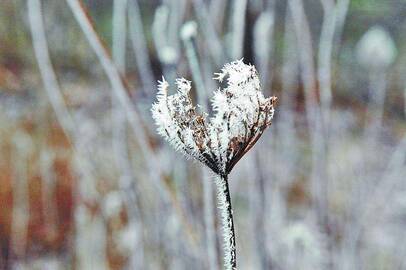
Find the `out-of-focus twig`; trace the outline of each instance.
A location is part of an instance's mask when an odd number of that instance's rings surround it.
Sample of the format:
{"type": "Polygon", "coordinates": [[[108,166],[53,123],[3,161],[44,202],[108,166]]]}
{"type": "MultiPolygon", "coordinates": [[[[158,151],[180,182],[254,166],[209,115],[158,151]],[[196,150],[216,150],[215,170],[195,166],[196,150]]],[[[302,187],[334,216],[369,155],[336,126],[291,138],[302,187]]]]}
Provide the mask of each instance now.
{"type": "MultiPolygon", "coordinates": [[[[294,106],[295,100],[295,91],[298,86],[299,64],[299,56],[298,58],[299,51],[297,45],[292,16],[291,17],[291,12],[288,11],[285,18],[284,45],[282,75],[282,93],[281,100],[283,100],[280,105],[280,121],[276,122],[276,129],[281,138],[282,150],[285,160],[294,161],[297,155],[294,149],[297,143],[295,125],[294,121],[295,117],[295,110],[294,106]]],[[[286,170],[288,174],[286,178],[291,181],[295,162],[287,162],[288,169],[286,170]]]]}
{"type": "Polygon", "coordinates": [[[255,24],[254,29],[254,55],[256,64],[260,73],[262,84],[265,92],[271,93],[270,85],[272,85],[271,78],[272,70],[270,69],[270,65],[272,57],[272,52],[274,40],[273,41],[274,21],[274,12],[272,8],[270,10],[262,13],[258,18],[255,24]]]}
{"type": "Polygon", "coordinates": [[[186,227],[189,239],[191,243],[191,248],[196,248],[197,243],[192,229],[186,219],[183,211],[174,194],[170,191],[170,187],[162,180],[163,172],[161,164],[152,148],[145,130],[144,125],[138,113],[135,109],[128,96],[126,86],[113,62],[107,49],[103,44],[97,33],[84,5],[80,0],[66,0],[75,17],[90,45],[97,56],[112,86],[112,90],[116,96],[124,110],[128,121],[137,141],[146,164],[148,173],[159,194],[161,199],[167,204],[173,206],[177,215],[186,227]]]}
{"type": "Polygon", "coordinates": [[[206,3],[201,0],[193,0],[193,5],[195,13],[197,17],[198,21],[206,40],[211,40],[207,44],[208,48],[213,59],[217,66],[221,66],[224,61],[228,60],[224,54],[224,51],[222,45],[215,29],[213,23],[210,19],[206,3]]]}
{"type": "Polygon", "coordinates": [[[321,107],[323,115],[323,121],[326,126],[328,122],[329,124],[331,101],[332,101],[331,78],[331,61],[336,21],[336,14],[335,7],[333,2],[329,0],[322,0],[323,8],[324,10],[322,28],[319,41],[318,62],[318,70],[317,70],[320,87],[320,97],[321,107]]]}
{"type": "Polygon", "coordinates": [[[189,21],[184,24],[181,31],[181,37],[186,49],[186,53],[191,72],[192,72],[192,76],[196,84],[196,92],[199,104],[201,104],[204,110],[207,111],[207,103],[208,101],[207,94],[202,77],[202,75],[197,54],[194,42],[197,34],[197,24],[193,21],[189,21]]]}
{"type": "MultiPolygon", "coordinates": [[[[94,185],[94,183],[89,184],[89,180],[95,179],[94,178],[87,158],[82,158],[88,154],[88,149],[83,149],[83,147],[78,147],[78,140],[76,136],[75,124],[64,102],[58,82],[50,60],[43,22],[40,0],[28,0],[28,12],[34,49],[35,54],[44,84],[44,87],[57,118],[65,133],[72,143],[75,153],[74,157],[76,158],[82,178],[79,185],[79,194],[83,195],[84,186],[94,185]]],[[[76,262],[80,264],[95,260],[98,261],[98,268],[103,269],[105,262],[104,257],[99,253],[100,257],[94,256],[98,258],[87,258],[86,255],[79,251],[82,256],[76,262]]],[[[80,238],[80,233],[87,233],[86,226],[82,226],[83,219],[81,221],[79,216],[75,216],[77,227],[76,229],[77,235],[76,241],[80,238]]],[[[94,245],[92,248],[86,250],[93,254],[95,253],[94,245]]],[[[104,245],[100,242],[96,249],[98,248],[103,249],[104,245]]],[[[95,223],[90,222],[87,225],[95,223]]],[[[79,243],[78,246],[83,247],[79,243]]]]}
{"type": "MultiPolygon", "coordinates": [[[[74,150],[77,153],[76,158],[81,159],[81,154],[83,154],[83,150],[79,149],[74,141],[74,137],[76,133],[74,121],[64,102],[61,90],[57,81],[56,75],[53,69],[49,54],[42,17],[41,4],[40,0],[28,0],[28,12],[35,55],[43,81],[45,90],[50,101],[52,107],[56,115],[57,119],[68,138],[72,141],[74,150]]],[[[81,173],[87,178],[91,177],[90,166],[84,159],[79,162],[81,169],[81,173]]]]}
{"type": "Polygon", "coordinates": [[[29,161],[28,158],[33,147],[31,139],[27,134],[20,132],[13,137],[14,151],[14,158],[13,163],[15,166],[14,178],[12,187],[13,197],[12,212],[9,248],[11,253],[19,259],[23,259],[25,257],[27,250],[28,237],[29,215],[29,184],[28,165],[29,161]]]}
{"type": "Polygon", "coordinates": [[[221,33],[223,29],[224,21],[226,12],[227,2],[229,1],[219,0],[211,0],[209,6],[209,13],[210,19],[213,23],[213,25],[218,33],[221,33]]]}
{"type": "Polygon", "coordinates": [[[126,114],[126,116],[138,142],[141,151],[147,163],[154,180],[154,182],[160,192],[165,198],[169,198],[168,192],[164,189],[160,180],[160,176],[161,172],[159,164],[149,142],[148,136],[143,127],[144,126],[136,110],[128,97],[126,87],[108,51],[97,34],[82,2],[78,0],[66,0],[82,30],[98,58],[112,86],[112,91],[116,96],[126,114]],[[157,166],[153,169],[151,163],[153,163],[157,166]]]}
{"type": "Polygon", "coordinates": [[[232,32],[231,43],[229,44],[231,47],[231,52],[230,52],[232,59],[240,59],[243,55],[244,38],[245,28],[245,24],[246,20],[245,20],[247,5],[247,0],[235,0],[232,4],[232,32]]]}
{"type": "Polygon", "coordinates": [[[155,80],[153,74],[147,46],[146,42],[146,38],[144,33],[140,10],[138,4],[138,0],[129,0],[128,7],[129,33],[131,42],[134,52],[139,73],[139,77],[142,83],[144,92],[148,98],[154,95],[153,91],[154,85],[155,80]]]}
{"type": "MultiPolygon", "coordinates": [[[[122,109],[119,102],[114,94],[112,94],[112,115],[113,137],[112,143],[117,165],[119,169],[119,185],[124,197],[124,201],[129,218],[127,226],[127,230],[134,230],[138,237],[135,239],[130,239],[138,242],[133,244],[137,250],[131,250],[128,266],[132,269],[140,269],[144,268],[143,259],[144,261],[144,249],[142,233],[143,229],[142,222],[140,218],[140,212],[138,208],[138,202],[136,197],[139,192],[136,185],[133,170],[128,152],[127,124],[125,112],[122,109]]],[[[127,0],[115,0],[113,6],[113,38],[112,49],[113,59],[121,73],[125,73],[126,39],[127,28],[126,28],[127,0]]]]}
{"type": "Polygon", "coordinates": [[[289,8],[292,14],[296,35],[296,39],[300,48],[299,53],[301,72],[304,88],[307,121],[312,149],[312,157],[311,186],[313,199],[318,217],[318,222],[327,233],[329,229],[328,196],[328,186],[326,166],[327,162],[327,158],[325,148],[325,144],[324,129],[320,111],[320,107],[318,103],[316,74],[314,60],[311,34],[309,24],[305,12],[302,0],[289,0],[289,8]]]}

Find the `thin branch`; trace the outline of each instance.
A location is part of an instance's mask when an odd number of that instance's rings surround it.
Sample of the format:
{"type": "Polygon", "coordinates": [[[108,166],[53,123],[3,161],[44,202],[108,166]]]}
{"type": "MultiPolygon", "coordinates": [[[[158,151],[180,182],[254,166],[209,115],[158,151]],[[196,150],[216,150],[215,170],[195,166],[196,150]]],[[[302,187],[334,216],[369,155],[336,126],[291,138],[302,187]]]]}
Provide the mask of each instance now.
{"type": "MultiPolygon", "coordinates": [[[[135,178],[128,151],[127,124],[125,112],[122,109],[119,102],[114,94],[112,94],[112,101],[113,105],[112,112],[113,137],[112,141],[114,153],[117,165],[120,170],[119,185],[123,195],[129,219],[127,226],[134,226],[137,234],[142,236],[143,227],[137,203],[137,196],[139,193],[135,182],[135,178]]],[[[127,0],[115,0],[113,6],[113,41],[112,45],[113,59],[121,73],[125,73],[126,37],[126,20],[127,0]]],[[[137,251],[132,250],[128,264],[131,269],[135,269],[144,268],[144,247],[142,237],[137,237],[137,244],[136,242],[137,251]]]]}
{"type": "Polygon", "coordinates": [[[244,38],[245,26],[246,20],[245,20],[247,5],[247,0],[233,0],[232,29],[232,39],[230,44],[231,48],[231,57],[234,59],[240,59],[243,55],[244,38]]]}
{"type": "Polygon", "coordinates": [[[144,94],[148,97],[154,96],[154,84],[155,80],[153,74],[147,46],[146,42],[146,38],[144,33],[140,10],[138,4],[138,0],[130,0],[128,7],[129,31],[131,41],[134,52],[136,57],[136,61],[139,73],[139,78],[142,82],[144,94]]]}
{"type": "Polygon", "coordinates": [[[141,156],[143,156],[146,162],[148,172],[160,196],[166,204],[172,205],[176,213],[185,226],[188,233],[189,240],[192,248],[196,248],[197,242],[192,229],[186,220],[182,209],[167,183],[162,179],[163,173],[161,163],[152,148],[140,117],[130,100],[127,94],[127,88],[111,58],[107,49],[103,44],[100,38],[95,30],[92,22],[86,11],[84,4],[79,0],[66,0],[90,45],[97,56],[110,82],[113,91],[124,110],[128,121],[137,141],[141,151],[141,156]]]}
{"type": "Polygon", "coordinates": [[[52,107],[56,115],[57,119],[69,140],[70,140],[76,153],[75,157],[81,160],[77,163],[80,164],[81,172],[86,178],[91,179],[90,165],[85,159],[81,158],[81,153],[83,156],[86,149],[80,149],[77,145],[77,143],[74,137],[76,133],[75,126],[76,124],[67,108],[62,95],[62,92],[57,81],[57,78],[52,66],[51,60],[49,55],[47,41],[46,39],[40,0],[30,0],[27,2],[28,8],[28,13],[35,56],[37,61],[44,85],[44,89],[46,92],[52,107]]]}

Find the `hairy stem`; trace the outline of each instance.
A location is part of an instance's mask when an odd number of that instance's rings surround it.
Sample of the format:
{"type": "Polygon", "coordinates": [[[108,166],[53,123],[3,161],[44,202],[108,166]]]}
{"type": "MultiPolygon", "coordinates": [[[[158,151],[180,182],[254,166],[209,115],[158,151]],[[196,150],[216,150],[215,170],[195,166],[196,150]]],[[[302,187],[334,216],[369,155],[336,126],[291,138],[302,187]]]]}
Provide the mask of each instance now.
{"type": "Polygon", "coordinates": [[[230,193],[228,183],[228,175],[220,175],[216,177],[216,184],[218,192],[219,207],[221,214],[223,231],[224,251],[224,269],[231,270],[237,269],[236,264],[236,254],[235,235],[232,208],[230,193]]]}

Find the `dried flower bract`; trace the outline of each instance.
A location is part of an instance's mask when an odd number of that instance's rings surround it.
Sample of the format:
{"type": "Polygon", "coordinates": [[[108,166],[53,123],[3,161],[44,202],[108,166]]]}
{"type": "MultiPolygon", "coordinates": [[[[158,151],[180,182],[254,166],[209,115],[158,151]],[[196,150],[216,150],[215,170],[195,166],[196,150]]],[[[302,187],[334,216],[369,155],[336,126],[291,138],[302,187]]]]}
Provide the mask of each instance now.
{"type": "Polygon", "coordinates": [[[241,59],[225,65],[214,79],[220,82],[227,80],[227,87],[218,89],[214,94],[212,101],[214,116],[207,120],[207,114],[192,104],[192,100],[190,96],[191,82],[183,78],[175,80],[178,90],[174,95],[168,95],[169,85],[163,77],[158,87],[157,102],[153,104],[152,115],[158,127],[158,132],[176,149],[188,156],[193,157],[206,165],[218,175],[228,175],[234,166],[241,158],[256,142],[271,123],[274,113],[276,97],[265,98],[261,91],[258,74],[254,66],[245,64],[241,59]]]}

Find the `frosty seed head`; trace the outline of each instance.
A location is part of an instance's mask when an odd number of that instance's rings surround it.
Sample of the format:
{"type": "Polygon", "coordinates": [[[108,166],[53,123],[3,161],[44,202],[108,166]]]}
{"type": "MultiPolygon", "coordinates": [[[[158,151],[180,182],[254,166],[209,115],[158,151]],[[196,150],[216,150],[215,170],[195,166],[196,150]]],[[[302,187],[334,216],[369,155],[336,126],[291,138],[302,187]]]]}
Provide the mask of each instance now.
{"type": "Polygon", "coordinates": [[[220,82],[226,79],[227,87],[216,90],[211,101],[213,107],[214,115],[208,119],[206,113],[202,112],[192,104],[192,100],[190,96],[191,82],[182,78],[176,80],[177,92],[172,95],[168,95],[169,85],[163,77],[158,86],[157,100],[153,105],[151,111],[157,126],[158,133],[164,137],[175,149],[202,162],[217,174],[227,175],[244,154],[248,152],[271,123],[274,113],[276,97],[265,98],[261,91],[258,74],[254,66],[245,64],[241,59],[227,64],[216,74],[214,79],[220,82]]]}

